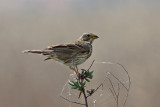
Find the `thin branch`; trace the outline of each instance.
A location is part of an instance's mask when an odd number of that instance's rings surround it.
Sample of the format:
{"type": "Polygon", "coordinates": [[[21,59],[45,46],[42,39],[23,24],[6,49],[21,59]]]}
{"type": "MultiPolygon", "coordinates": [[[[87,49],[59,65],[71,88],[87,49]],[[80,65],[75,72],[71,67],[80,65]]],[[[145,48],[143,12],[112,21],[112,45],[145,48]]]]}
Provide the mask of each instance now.
{"type": "Polygon", "coordinates": [[[126,102],[128,97],[131,84],[131,81],[130,76],[128,72],[122,64],[118,63],[117,64],[121,66],[126,73],[128,77],[129,81],[129,85],[126,96],[125,100],[122,107],[125,107],[126,102]]]}
{"type": "Polygon", "coordinates": [[[71,103],[77,104],[85,106],[86,105],[78,102],[76,102],[72,101],[68,99],[61,95],[60,96],[60,97],[67,101],[71,103]]]}
{"type": "Polygon", "coordinates": [[[116,92],[113,85],[111,80],[109,80],[111,79],[107,77],[111,85],[114,95],[116,96],[116,92]]]}
{"type": "Polygon", "coordinates": [[[84,88],[83,87],[82,92],[84,96],[85,102],[85,106],[88,107],[88,103],[86,93],[84,88]]]}
{"type": "MultiPolygon", "coordinates": [[[[127,88],[116,76],[111,73],[109,74],[116,79],[126,90],[127,92],[125,100],[122,107],[124,107],[126,103],[127,97],[128,97],[129,89],[127,89],[127,88]]],[[[120,87],[118,83],[118,94],[115,93],[116,99],[116,101],[117,107],[118,107],[119,93],[120,87]]],[[[112,88],[114,86],[111,84],[112,88]]],[[[110,80],[110,83],[112,83],[112,82],[110,80]]],[[[113,90],[115,92],[114,87],[113,90]]]]}
{"type": "Polygon", "coordinates": [[[118,63],[115,63],[120,66],[121,66],[126,73],[128,77],[129,83],[128,89],[115,75],[114,76],[111,72],[110,74],[118,81],[119,81],[120,84],[125,88],[127,92],[126,95],[125,100],[122,107],[126,107],[125,106],[129,93],[131,82],[130,76],[128,72],[122,64],[118,63]]]}
{"type": "Polygon", "coordinates": [[[90,66],[87,71],[89,71],[94,63],[96,61],[94,60],[93,60],[90,66]]]}
{"type": "Polygon", "coordinates": [[[90,94],[86,97],[90,97],[92,95],[101,87],[103,88],[103,84],[106,79],[106,77],[101,84],[97,87],[91,95],[90,94]]]}
{"type": "Polygon", "coordinates": [[[103,88],[103,83],[101,84],[95,89],[93,93],[88,95],[87,98],[94,94],[102,85],[103,88]]]}
{"type": "Polygon", "coordinates": [[[120,92],[120,86],[119,83],[126,89],[127,93],[126,94],[125,100],[122,107],[125,107],[125,104],[126,104],[127,98],[128,98],[129,90],[130,90],[131,80],[130,80],[130,77],[128,72],[123,65],[119,63],[115,63],[121,66],[126,73],[128,77],[128,80],[129,80],[129,85],[128,88],[114,75],[110,72],[111,76],[114,77],[117,81],[120,82],[118,83],[118,92],[117,93],[115,92],[113,85],[110,79],[109,80],[111,84],[112,87],[112,89],[110,87],[109,89],[114,97],[115,98],[116,95],[116,103],[117,103],[117,107],[118,107],[119,93],[120,92]],[[113,90],[112,90],[113,89],[113,90]]]}
{"type": "Polygon", "coordinates": [[[121,66],[126,73],[128,77],[129,83],[128,91],[129,89],[130,91],[131,81],[130,76],[128,72],[122,64],[118,63],[117,64],[121,66]]]}
{"type": "Polygon", "coordinates": [[[118,90],[116,94],[116,92],[112,82],[110,78],[107,77],[105,78],[109,78],[108,79],[111,85],[112,89],[110,87],[109,89],[111,92],[116,102],[116,106],[118,107],[119,103],[119,98],[120,86],[118,82],[118,90]]]}
{"type": "Polygon", "coordinates": [[[111,73],[110,74],[119,82],[120,82],[120,83],[128,92],[128,89],[117,77],[111,73]]]}
{"type": "Polygon", "coordinates": [[[120,86],[118,82],[118,88],[117,95],[119,98],[120,86]]]}
{"type": "Polygon", "coordinates": [[[116,102],[117,106],[118,107],[119,103],[119,98],[120,86],[118,82],[118,89],[116,97],[117,97],[117,98],[116,102]]]}
{"type": "Polygon", "coordinates": [[[116,102],[116,98],[111,88],[108,89],[111,91],[111,92],[116,102]]]}

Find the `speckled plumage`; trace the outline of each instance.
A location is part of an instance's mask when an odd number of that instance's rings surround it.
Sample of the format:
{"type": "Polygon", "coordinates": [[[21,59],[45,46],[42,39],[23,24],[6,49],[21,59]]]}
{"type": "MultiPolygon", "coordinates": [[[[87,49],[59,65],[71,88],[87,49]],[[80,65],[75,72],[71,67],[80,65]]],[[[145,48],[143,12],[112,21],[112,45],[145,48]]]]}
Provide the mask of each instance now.
{"type": "Polygon", "coordinates": [[[41,54],[46,56],[48,57],[44,60],[53,59],[54,59],[54,60],[64,64],[70,67],[70,68],[74,68],[73,67],[83,63],[84,62],[91,56],[92,52],[92,42],[99,37],[92,33],[86,33],[82,35],[78,40],[71,44],[64,44],[53,46],[49,46],[48,48],[41,50],[25,50],[24,53],[34,53],[41,54]]]}

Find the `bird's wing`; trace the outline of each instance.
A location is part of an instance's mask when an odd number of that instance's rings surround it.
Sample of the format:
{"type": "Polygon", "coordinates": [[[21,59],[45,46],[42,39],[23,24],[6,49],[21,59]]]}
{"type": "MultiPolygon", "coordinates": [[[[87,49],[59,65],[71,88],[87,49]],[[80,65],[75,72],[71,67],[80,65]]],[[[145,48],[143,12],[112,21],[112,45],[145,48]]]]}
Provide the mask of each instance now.
{"type": "Polygon", "coordinates": [[[50,46],[44,50],[48,50],[49,52],[49,50],[55,52],[56,53],[60,53],[58,52],[63,53],[71,53],[69,54],[75,53],[76,54],[80,52],[86,51],[86,49],[81,46],[74,44],[60,44],[62,45],[50,46]]]}
{"type": "Polygon", "coordinates": [[[56,56],[56,59],[61,60],[63,60],[65,62],[71,59],[74,59],[74,57],[80,55],[81,54],[83,54],[89,51],[87,50],[83,47],[75,44],[63,44],[55,46],[50,46],[47,48],[43,50],[46,51],[46,56],[47,54],[53,56],[51,55],[56,56]]]}

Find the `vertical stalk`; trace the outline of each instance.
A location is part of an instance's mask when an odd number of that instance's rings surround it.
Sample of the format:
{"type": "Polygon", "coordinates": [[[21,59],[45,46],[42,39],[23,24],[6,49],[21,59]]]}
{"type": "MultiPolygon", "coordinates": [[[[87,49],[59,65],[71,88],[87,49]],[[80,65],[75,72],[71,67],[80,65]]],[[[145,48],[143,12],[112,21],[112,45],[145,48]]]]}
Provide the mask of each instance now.
{"type": "Polygon", "coordinates": [[[83,88],[82,92],[84,96],[85,102],[86,107],[88,107],[88,103],[87,98],[84,87],[83,88]]]}

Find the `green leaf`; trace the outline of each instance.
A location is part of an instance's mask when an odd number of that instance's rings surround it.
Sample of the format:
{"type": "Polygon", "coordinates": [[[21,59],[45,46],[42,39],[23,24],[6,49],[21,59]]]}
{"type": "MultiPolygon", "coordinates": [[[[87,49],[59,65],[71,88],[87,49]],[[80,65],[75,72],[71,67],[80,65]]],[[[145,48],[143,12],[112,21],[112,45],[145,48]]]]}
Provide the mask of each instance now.
{"type": "Polygon", "coordinates": [[[89,72],[92,74],[93,74],[94,71],[89,72]]]}
{"type": "Polygon", "coordinates": [[[93,77],[93,75],[88,76],[89,79],[92,79],[93,77]]]}
{"type": "Polygon", "coordinates": [[[86,81],[81,83],[82,87],[84,87],[86,83],[86,81]]]}
{"type": "Polygon", "coordinates": [[[81,90],[84,88],[80,87],[78,89],[79,91],[83,91],[81,90]]]}
{"type": "Polygon", "coordinates": [[[90,75],[90,72],[85,72],[85,75],[88,76],[90,75]]]}
{"type": "Polygon", "coordinates": [[[78,81],[76,82],[74,82],[75,87],[76,86],[79,86],[78,81]]]}
{"type": "Polygon", "coordinates": [[[70,84],[72,89],[76,89],[80,87],[77,80],[75,83],[74,81],[70,81],[72,82],[69,82],[69,86],[70,84]]]}
{"type": "Polygon", "coordinates": [[[75,86],[70,87],[73,89],[77,89],[79,87],[75,86]]]}
{"type": "Polygon", "coordinates": [[[92,92],[88,90],[87,89],[87,93],[90,94],[92,92]]]}
{"type": "Polygon", "coordinates": [[[84,79],[88,82],[90,82],[90,80],[86,78],[84,79]]]}

